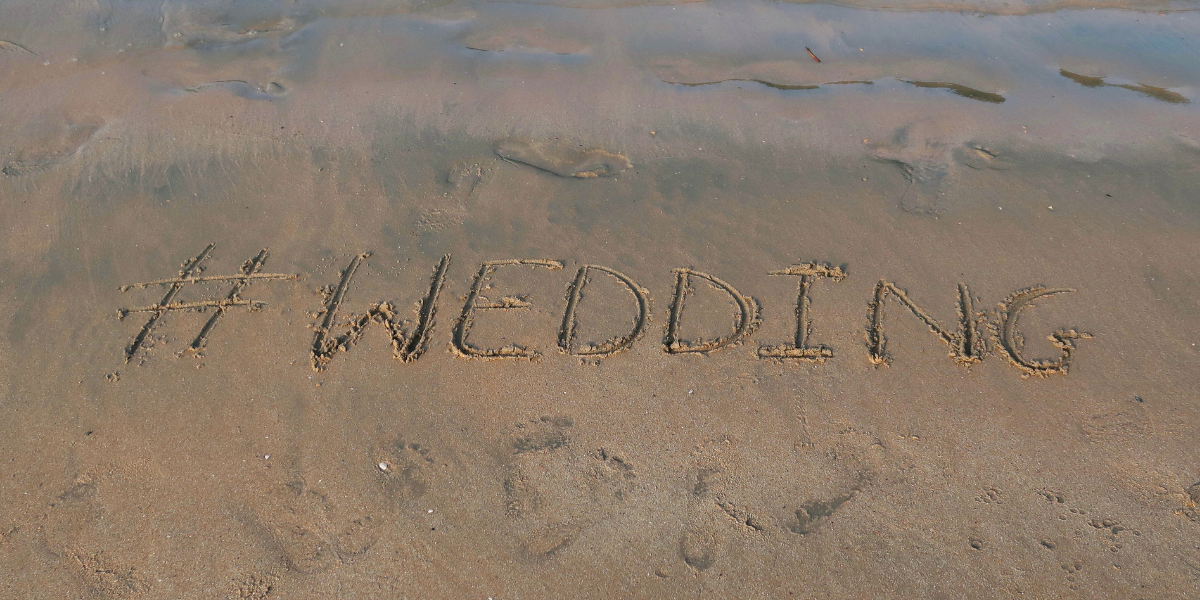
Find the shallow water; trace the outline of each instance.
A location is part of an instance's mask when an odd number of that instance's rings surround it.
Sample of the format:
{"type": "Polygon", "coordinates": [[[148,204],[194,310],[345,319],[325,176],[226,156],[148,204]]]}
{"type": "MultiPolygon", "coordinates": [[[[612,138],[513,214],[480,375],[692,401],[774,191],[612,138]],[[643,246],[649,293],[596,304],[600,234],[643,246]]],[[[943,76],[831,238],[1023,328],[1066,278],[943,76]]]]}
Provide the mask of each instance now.
{"type": "Polygon", "coordinates": [[[0,553],[6,595],[34,598],[623,597],[1187,597],[1200,575],[1197,438],[1200,188],[1200,21],[1193,2],[872,3],[362,2],[0,2],[0,383],[0,553]]]}

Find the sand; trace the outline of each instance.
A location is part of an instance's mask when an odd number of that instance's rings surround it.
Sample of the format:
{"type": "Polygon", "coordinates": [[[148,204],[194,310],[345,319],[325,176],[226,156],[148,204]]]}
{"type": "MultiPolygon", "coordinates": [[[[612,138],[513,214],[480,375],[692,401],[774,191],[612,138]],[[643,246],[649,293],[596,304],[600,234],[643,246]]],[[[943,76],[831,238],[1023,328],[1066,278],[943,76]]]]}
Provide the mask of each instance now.
{"type": "Polygon", "coordinates": [[[839,5],[757,2],[19,2],[0,4],[0,512],[0,598],[1191,598],[1200,582],[1200,349],[1200,100],[1195,2],[856,2],[839,5]]]}

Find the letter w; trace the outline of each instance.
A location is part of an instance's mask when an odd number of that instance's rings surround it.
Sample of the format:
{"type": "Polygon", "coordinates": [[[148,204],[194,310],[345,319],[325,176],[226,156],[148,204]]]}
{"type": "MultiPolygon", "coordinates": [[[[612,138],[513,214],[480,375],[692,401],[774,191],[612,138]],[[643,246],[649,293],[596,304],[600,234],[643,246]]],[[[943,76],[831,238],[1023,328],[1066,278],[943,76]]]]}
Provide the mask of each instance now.
{"type": "Polygon", "coordinates": [[[381,324],[389,333],[393,348],[393,356],[405,363],[411,363],[419,359],[428,347],[430,336],[434,327],[438,300],[446,278],[451,256],[444,255],[434,271],[428,294],[423,298],[417,311],[417,321],[414,329],[409,333],[405,322],[400,319],[394,306],[388,302],[377,302],[363,315],[351,315],[345,319],[349,328],[343,335],[331,336],[331,330],[334,326],[337,312],[359,267],[369,257],[370,253],[363,253],[356,256],[344,271],[337,286],[328,286],[322,289],[325,298],[311,349],[313,369],[317,371],[322,371],[339,351],[346,351],[361,338],[367,327],[373,322],[381,324]]]}

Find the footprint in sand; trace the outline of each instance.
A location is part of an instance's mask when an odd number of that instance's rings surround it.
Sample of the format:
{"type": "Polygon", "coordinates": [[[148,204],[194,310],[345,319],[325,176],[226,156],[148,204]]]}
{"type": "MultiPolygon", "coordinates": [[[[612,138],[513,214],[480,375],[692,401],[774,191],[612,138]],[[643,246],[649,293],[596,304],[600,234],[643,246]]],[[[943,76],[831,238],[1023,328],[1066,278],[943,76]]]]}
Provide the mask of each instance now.
{"type": "Polygon", "coordinates": [[[897,130],[889,142],[873,145],[871,154],[875,159],[894,164],[899,168],[909,182],[901,194],[898,204],[901,209],[909,213],[934,216],[943,214],[948,210],[953,177],[960,164],[975,170],[989,169],[1002,170],[1012,167],[1011,163],[996,150],[975,142],[954,140],[952,135],[943,134],[936,123],[914,123],[897,130]]]}
{"type": "Polygon", "coordinates": [[[120,599],[127,600],[148,597],[152,586],[142,569],[118,548],[108,553],[102,545],[108,526],[105,494],[122,492],[112,485],[113,473],[98,475],[91,473],[80,473],[68,482],[64,482],[58,493],[53,495],[37,521],[24,526],[12,525],[0,537],[0,545],[18,532],[27,531],[33,534],[30,541],[42,550],[38,554],[45,559],[58,561],[77,577],[87,597],[120,599]]]}
{"type": "Polygon", "coordinates": [[[278,583],[279,577],[272,573],[255,573],[245,575],[232,581],[227,597],[233,600],[265,600],[269,598],[278,583]]]}
{"type": "Polygon", "coordinates": [[[965,166],[978,170],[988,169],[999,170],[1006,170],[1012,167],[1012,163],[997,151],[983,145],[972,142],[968,142],[956,150],[956,156],[965,166]]]}
{"type": "Polygon", "coordinates": [[[434,476],[434,470],[437,465],[430,448],[419,443],[408,442],[400,438],[375,451],[375,463],[379,471],[378,477],[382,484],[389,500],[400,503],[422,496],[427,490],[434,476]]]}
{"type": "Polygon", "coordinates": [[[30,124],[37,128],[23,147],[11,154],[0,169],[0,173],[12,177],[29,175],[44,171],[67,160],[89,141],[102,126],[102,122],[67,122],[51,124],[30,124]]]}
{"type": "Polygon", "coordinates": [[[101,487],[107,487],[101,478],[89,473],[80,473],[53,498],[35,529],[42,545],[55,554],[68,555],[77,544],[82,532],[89,531],[103,523],[105,515],[104,504],[100,500],[101,487]]]}
{"type": "Polygon", "coordinates": [[[942,185],[951,171],[953,146],[940,139],[923,135],[909,126],[898,130],[889,143],[876,145],[871,155],[876,159],[895,164],[909,181],[901,195],[898,204],[901,209],[914,214],[939,215],[949,208],[942,185]]]}
{"type": "Polygon", "coordinates": [[[494,150],[501,158],[522,163],[564,177],[590,178],[614,176],[633,166],[625,156],[598,149],[589,149],[581,145],[577,146],[557,141],[530,141],[511,138],[499,142],[494,150]]]}
{"type": "Polygon", "coordinates": [[[136,598],[146,597],[151,587],[146,577],[139,573],[137,568],[115,562],[102,551],[96,552],[80,552],[72,551],[67,554],[70,561],[75,564],[88,592],[88,597],[108,599],[132,600],[136,598]]]}
{"type": "Polygon", "coordinates": [[[885,464],[886,452],[875,436],[848,427],[822,452],[807,444],[790,462],[783,456],[763,457],[760,450],[728,437],[697,445],[694,465],[684,482],[689,498],[684,530],[678,542],[679,559],[694,571],[704,571],[720,563],[728,548],[737,543],[759,543],[781,535],[797,539],[818,532],[858,496],[885,464]],[[774,472],[764,480],[761,475],[763,459],[770,461],[774,472]]]}
{"type": "Polygon", "coordinates": [[[200,93],[215,90],[224,90],[235,96],[250,100],[273,100],[285,97],[288,91],[286,87],[277,81],[270,81],[264,84],[256,84],[243,80],[219,80],[182,88],[184,93],[200,93]]]}
{"type": "Polygon", "coordinates": [[[634,488],[636,474],[629,460],[621,454],[605,448],[586,451],[576,446],[572,434],[573,422],[569,417],[546,417],[517,424],[511,447],[512,459],[508,466],[504,483],[505,507],[525,551],[533,558],[548,558],[569,547],[581,532],[607,518],[634,488]]]}
{"type": "Polygon", "coordinates": [[[279,38],[298,29],[314,16],[303,11],[295,11],[297,15],[289,15],[289,3],[271,2],[243,3],[231,6],[225,3],[164,2],[161,8],[160,24],[165,47],[211,47],[216,45],[245,43],[265,37],[279,38]]]}
{"type": "Polygon", "coordinates": [[[367,515],[346,519],[324,493],[308,487],[302,478],[297,478],[275,490],[256,510],[254,522],[258,529],[268,536],[289,570],[304,573],[320,573],[343,565],[368,552],[378,539],[377,527],[379,523],[374,517],[367,515]]]}
{"type": "Polygon", "coordinates": [[[425,205],[413,223],[413,232],[417,235],[441,232],[463,224],[473,203],[477,200],[481,189],[494,170],[493,161],[459,163],[449,170],[445,182],[449,190],[426,200],[425,205]]]}

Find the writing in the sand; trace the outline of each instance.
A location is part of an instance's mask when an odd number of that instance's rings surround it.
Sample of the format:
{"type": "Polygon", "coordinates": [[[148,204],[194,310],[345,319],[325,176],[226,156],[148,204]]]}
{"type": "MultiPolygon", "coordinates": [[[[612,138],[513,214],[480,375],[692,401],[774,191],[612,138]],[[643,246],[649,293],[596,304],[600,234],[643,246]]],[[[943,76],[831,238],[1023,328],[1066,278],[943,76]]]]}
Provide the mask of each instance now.
{"type": "MultiPolygon", "coordinates": [[[[867,360],[879,366],[891,364],[884,324],[889,307],[899,308],[916,318],[949,347],[949,357],[961,366],[977,363],[996,352],[1025,375],[1044,376],[1067,373],[1079,340],[1092,337],[1075,329],[1061,328],[1047,337],[1060,354],[1052,358],[1026,357],[1018,324],[1021,315],[1032,308],[1034,301],[1076,290],[1036,286],[1017,290],[1001,301],[991,316],[976,311],[968,285],[959,283],[955,299],[957,318],[952,327],[941,324],[895,283],[880,279],[868,301],[867,360]]],[[[405,363],[417,362],[429,347],[452,259],[447,254],[433,267],[429,285],[412,318],[405,319],[391,302],[377,301],[360,313],[349,313],[342,306],[359,270],[371,255],[363,252],[350,260],[337,282],[321,288],[323,298],[310,351],[313,369],[326,370],[340,354],[347,353],[373,324],[391,337],[394,358],[405,363]]],[[[651,311],[650,292],[624,273],[603,265],[586,264],[578,268],[566,289],[566,301],[556,345],[561,354],[588,359],[601,359],[632,348],[647,330],[651,311]],[[579,313],[585,309],[583,290],[596,277],[611,278],[634,299],[630,330],[600,342],[579,342],[577,334],[579,313]]],[[[688,267],[673,268],[674,284],[661,348],[666,355],[710,354],[747,341],[760,323],[760,303],[717,276],[688,267]],[[687,300],[699,282],[728,297],[734,309],[726,334],[706,339],[683,335],[687,300]]],[[[298,275],[261,272],[268,255],[266,248],[244,263],[237,275],[203,276],[204,265],[215,246],[211,243],[198,255],[184,263],[177,277],[123,286],[121,292],[163,286],[167,291],[160,301],[150,306],[119,309],[118,317],[147,313],[149,318],[124,351],[127,364],[142,350],[152,331],[170,311],[213,311],[185,352],[200,353],[222,315],[232,307],[261,308],[265,303],[240,296],[252,283],[294,280],[298,275]],[[223,297],[185,303],[175,298],[186,285],[216,282],[232,285],[223,297]]],[[[537,359],[542,355],[538,349],[512,344],[485,348],[471,341],[472,327],[489,311],[526,309],[531,305],[524,295],[507,295],[494,300],[484,295],[498,269],[562,270],[561,261],[545,259],[508,259],[485,261],[478,268],[450,333],[452,348],[459,357],[470,359],[537,359]]],[[[759,346],[754,353],[761,360],[822,362],[835,357],[834,350],[812,338],[814,290],[823,282],[837,283],[849,276],[845,267],[811,261],[772,271],[767,275],[793,277],[797,285],[793,339],[783,344],[759,346]]]]}

